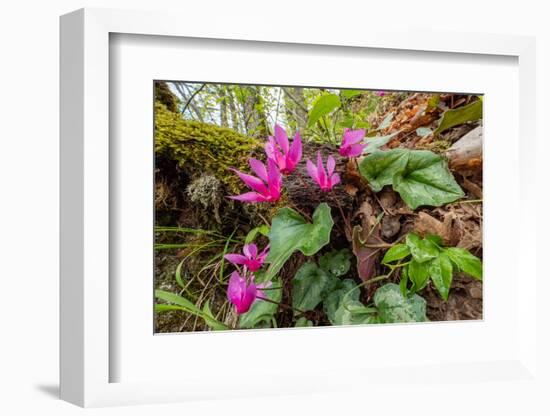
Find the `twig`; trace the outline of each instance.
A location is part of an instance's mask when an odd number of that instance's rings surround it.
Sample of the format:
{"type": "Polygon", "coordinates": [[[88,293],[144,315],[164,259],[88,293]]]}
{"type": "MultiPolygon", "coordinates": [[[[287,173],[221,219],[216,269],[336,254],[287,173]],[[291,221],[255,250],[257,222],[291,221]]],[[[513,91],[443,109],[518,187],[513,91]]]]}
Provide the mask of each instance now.
{"type": "Polygon", "coordinates": [[[191,102],[198,93],[204,88],[206,84],[202,84],[190,97],[187,101],[184,107],[183,106],[182,114],[184,114],[191,102]]]}

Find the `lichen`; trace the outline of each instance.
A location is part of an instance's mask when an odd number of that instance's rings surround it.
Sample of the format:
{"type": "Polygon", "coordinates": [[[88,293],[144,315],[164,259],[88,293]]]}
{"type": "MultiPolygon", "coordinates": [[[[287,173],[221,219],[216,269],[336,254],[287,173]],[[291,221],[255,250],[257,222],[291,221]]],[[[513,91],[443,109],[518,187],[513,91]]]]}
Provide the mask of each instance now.
{"type": "Polygon", "coordinates": [[[203,208],[212,210],[216,221],[221,224],[222,221],[219,212],[222,201],[223,192],[221,183],[217,178],[212,175],[203,175],[194,180],[187,188],[187,192],[192,202],[201,204],[203,208]]]}

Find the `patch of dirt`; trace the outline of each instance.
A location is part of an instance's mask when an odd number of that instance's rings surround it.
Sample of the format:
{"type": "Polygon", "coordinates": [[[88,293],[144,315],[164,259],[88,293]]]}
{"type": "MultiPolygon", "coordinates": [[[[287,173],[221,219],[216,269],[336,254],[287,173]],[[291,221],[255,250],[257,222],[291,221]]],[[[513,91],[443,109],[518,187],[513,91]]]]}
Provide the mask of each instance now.
{"type": "Polygon", "coordinates": [[[427,302],[427,316],[432,321],[476,320],[483,320],[483,296],[482,283],[462,274],[458,274],[454,276],[452,285],[447,302],[443,301],[435,289],[430,284],[422,294],[427,302]]]}

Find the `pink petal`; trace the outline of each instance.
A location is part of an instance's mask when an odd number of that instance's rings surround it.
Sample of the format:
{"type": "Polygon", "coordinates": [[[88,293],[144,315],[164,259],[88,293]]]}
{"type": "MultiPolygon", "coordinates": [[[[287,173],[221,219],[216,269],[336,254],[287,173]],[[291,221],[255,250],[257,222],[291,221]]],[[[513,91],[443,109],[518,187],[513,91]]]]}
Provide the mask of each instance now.
{"type": "Polygon", "coordinates": [[[268,244],[259,255],[258,257],[258,261],[259,260],[263,263],[269,252],[269,244],[268,244]]]}
{"type": "Polygon", "coordinates": [[[267,194],[267,189],[265,185],[262,180],[258,178],[253,176],[239,171],[235,169],[232,169],[247,186],[261,194],[267,194]]]}
{"type": "Polygon", "coordinates": [[[289,151],[289,143],[286,131],[281,127],[277,124],[275,124],[274,131],[275,137],[278,143],[284,154],[287,154],[289,151]]]}
{"type": "Polygon", "coordinates": [[[337,173],[335,173],[331,176],[330,181],[330,186],[331,188],[335,186],[340,183],[341,180],[339,174],[337,173]]]}
{"type": "Polygon", "coordinates": [[[269,159],[267,169],[269,194],[278,199],[280,192],[282,184],[282,179],[281,174],[278,169],[275,163],[272,159],[269,159]]]}
{"type": "Polygon", "coordinates": [[[365,130],[363,129],[358,129],[356,130],[348,130],[344,132],[343,136],[343,140],[342,144],[346,146],[347,146],[358,143],[359,142],[365,137],[365,130]]]}
{"type": "Polygon", "coordinates": [[[242,265],[247,263],[246,262],[248,261],[248,258],[242,255],[238,254],[226,254],[224,257],[225,259],[233,264],[238,264],[242,265]]]}
{"type": "Polygon", "coordinates": [[[238,314],[242,314],[247,312],[250,308],[256,299],[257,290],[256,289],[256,285],[252,284],[247,287],[244,293],[239,302],[235,304],[236,308],[238,314]]]}
{"type": "Polygon", "coordinates": [[[246,266],[251,272],[255,272],[259,270],[261,267],[263,263],[264,262],[261,262],[256,259],[251,259],[253,260],[248,260],[246,266]]]}
{"type": "Polygon", "coordinates": [[[320,153],[319,151],[317,154],[317,172],[320,186],[322,187],[326,186],[327,182],[327,176],[320,153]]]}
{"type": "Polygon", "coordinates": [[[263,202],[267,201],[265,196],[255,192],[248,192],[243,194],[235,196],[229,196],[230,199],[236,200],[244,202],[248,202],[252,203],[259,202],[263,202]]]}
{"type": "Polygon", "coordinates": [[[296,134],[293,141],[289,151],[287,157],[292,164],[292,168],[294,168],[298,163],[301,159],[302,155],[302,145],[301,138],[299,133],[296,133],[296,134]]]}
{"type": "Polygon", "coordinates": [[[245,244],[243,248],[243,252],[245,256],[249,259],[252,259],[256,258],[257,254],[257,248],[256,244],[252,243],[250,244],[245,244]]]}
{"type": "Polygon", "coordinates": [[[309,175],[315,182],[319,184],[319,181],[317,173],[317,169],[311,160],[308,159],[306,163],[306,165],[307,171],[309,175]]]}
{"type": "Polygon", "coordinates": [[[265,165],[260,161],[254,158],[250,158],[249,160],[249,164],[254,173],[262,180],[266,182],[267,182],[267,173],[265,165]]]}
{"type": "Polygon", "coordinates": [[[347,148],[347,157],[356,157],[360,156],[363,152],[364,148],[368,146],[365,144],[355,144],[347,148]]]}
{"type": "Polygon", "coordinates": [[[327,172],[329,177],[333,174],[335,169],[336,163],[334,157],[331,155],[330,154],[327,160],[327,172]]]}
{"type": "Polygon", "coordinates": [[[274,139],[272,136],[268,136],[268,141],[265,145],[265,152],[268,158],[273,159],[275,159],[275,155],[274,153],[276,148],[274,139]]]}
{"type": "Polygon", "coordinates": [[[234,304],[240,303],[240,301],[246,288],[246,284],[245,280],[241,277],[237,271],[234,271],[231,275],[228,286],[227,291],[227,295],[230,302],[234,304]]]}

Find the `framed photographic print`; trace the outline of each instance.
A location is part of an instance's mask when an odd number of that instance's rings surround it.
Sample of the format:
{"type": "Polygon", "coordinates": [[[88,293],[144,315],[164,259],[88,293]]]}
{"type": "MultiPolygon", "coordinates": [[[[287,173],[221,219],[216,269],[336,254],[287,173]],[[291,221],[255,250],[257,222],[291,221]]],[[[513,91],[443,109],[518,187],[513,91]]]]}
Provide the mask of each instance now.
{"type": "Polygon", "coordinates": [[[534,41],[529,38],[475,34],[401,32],[387,27],[385,32],[347,27],[329,39],[321,29],[278,31],[275,25],[250,28],[246,35],[235,33],[229,21],[209,29],[174,14],[85,9],[61,17],[61,397],[82,407],[270,395],[369,390],[372,402],[397,389],[404,396],[420,389],[442,392],[457,380],[466,386],[487,383],[541,387],[535,374],[536,322],[528,318],[536,309],[535,287],[538,275],[528,242],[534,240],[536,218],[528,214],[532,201],[529,156],[535,147],[517,145],[534,139],[532,114],[524,109],[534,96],[534,41]],[[506,211],[518,212],[521,225],[500,234],[509,221],[506,211]],[[520,262],[523,285],[518,285],[520,262]]]}

